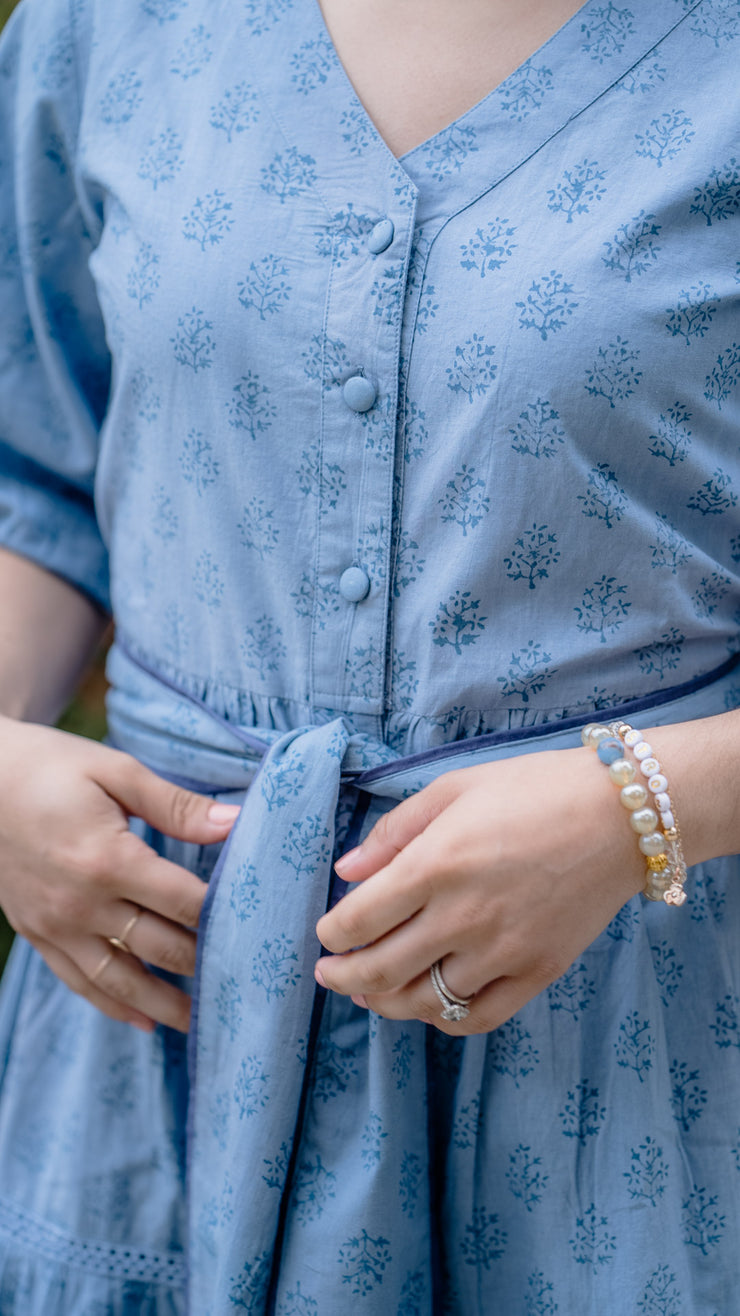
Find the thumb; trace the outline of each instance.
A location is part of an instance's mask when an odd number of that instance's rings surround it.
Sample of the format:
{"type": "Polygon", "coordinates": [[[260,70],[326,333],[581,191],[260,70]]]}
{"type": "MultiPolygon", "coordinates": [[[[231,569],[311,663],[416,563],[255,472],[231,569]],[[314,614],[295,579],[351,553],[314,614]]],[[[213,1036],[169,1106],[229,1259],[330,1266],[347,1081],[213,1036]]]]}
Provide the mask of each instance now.
{"type": "Polygon", "coordinates": [[[381,816],[360,845],[339,858],[333,867],[341,879],[351,883],[363,881],[388,864],[446,808],[458,794],[457,774],[452,771],[443,775],[381,816]]]}
{"type": "Polygon", "coordinates": [[[226,836],[240,813],[240,806],[224,804],[171,783],[147,768],[131,756],[115,751],[110,751],[118,762],[97,775],[100,785],[128,814],[141,818],[165,835],[200,844],[214,843],[226,836]]]}

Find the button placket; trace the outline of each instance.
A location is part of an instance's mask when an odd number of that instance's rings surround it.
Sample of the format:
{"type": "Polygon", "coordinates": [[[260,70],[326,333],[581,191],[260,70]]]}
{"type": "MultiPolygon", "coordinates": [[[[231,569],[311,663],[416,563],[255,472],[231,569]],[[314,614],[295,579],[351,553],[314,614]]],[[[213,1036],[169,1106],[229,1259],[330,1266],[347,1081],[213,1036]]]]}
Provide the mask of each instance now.
{"type": "Polygon", "coordinates": [[[325,341],[341,342],[351,364],[344,380],[330,380],[325,370],[321,452],[324,472],[338,464],[350,471],[347,491],[339,505],[322,507],[317,586],[320,596],[333,588],[341,607],[328,618],[315,616],[315,627],[323,632],[313,647],[312,682],[315,701],[358,712],[379,713],[383,710],[393,489],[393,459],[402,318],[409,249],[415,206],[415,189],[409,188],[407,197],[394,197],[400,213],[392,219],[387,213],[370,228],[366,242],[355,255],[336,255],[325,322],[325,341]],[[383,527],[382,542],[376,544],[373,567],[364,561],[359,542],[368,525],[383,527]],[[382,307],[378,302],[377,278],[390,264],[397,276],[384,281],[382,307]]]}

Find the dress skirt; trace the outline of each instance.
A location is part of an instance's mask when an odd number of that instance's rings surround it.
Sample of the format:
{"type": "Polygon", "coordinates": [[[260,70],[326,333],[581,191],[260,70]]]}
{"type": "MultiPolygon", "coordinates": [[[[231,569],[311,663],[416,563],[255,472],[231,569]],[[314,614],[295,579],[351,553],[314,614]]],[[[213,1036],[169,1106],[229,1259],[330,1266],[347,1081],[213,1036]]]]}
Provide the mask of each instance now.
{"type": "MultiPolygon", "coordinates": [[[[369,749],[341,720],[274,738],[258,769],[253,745],[225,751],[227,732],[195,709],[213,790],[222,798],[245,798],[242,813],[226,846],[209,851],[144,832],[158,850],[211,880],[200,931],[193,1025],[189,1042],[161,1026],[150,1037],[107,1019],[62,985],[22,938],[15,945],[0,996],[0,1313],[4,1316],[225,1316],[238,1312],[341,1316],[351,1309],[373,1316],[543,1316],[611,1312],[658,1316],[727,1316],[737,1299],[740,1271],[733,1224],[740,1212],[740,860],[725,858],[691,869],[681,911],[634,897],[561,978],[490,1035],[454,1039],[415,1021],[390,1022],[314,985],[315,919],[333,897],[330,862],[399,799],[450,767],[577,743],[578,729],[565,723],[512,737],[484,736],[409,758],[358,768],[369,749]]],[[[671,698],[621,706],[642,727],[707,715],[737,701],[737,678],[729,673],[671,698]]],[[[122,703],[112,717],[115,739],[130,748],[174,777],[165,743],[129,718],[122,703]]]]}

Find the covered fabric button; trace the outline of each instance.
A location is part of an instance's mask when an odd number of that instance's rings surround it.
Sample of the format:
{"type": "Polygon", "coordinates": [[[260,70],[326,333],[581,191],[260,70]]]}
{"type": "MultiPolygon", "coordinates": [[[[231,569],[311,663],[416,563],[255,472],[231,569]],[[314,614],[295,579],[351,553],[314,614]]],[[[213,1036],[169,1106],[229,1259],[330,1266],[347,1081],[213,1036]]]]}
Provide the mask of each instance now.
{"type": "Polygon", "coordinates": [[[369,380],[360,374],[349,378],[343,386],[343,394],[346,404],[353,410],[360,413],[368,411],[374,404],[376,400],[376,390],[369,380]]]}
{"type": "Polygon", "coordinates": [[[344,598],[351,602],[359,602],[365,598],[370,588],[370,580],[365,571],[358,567],[353,566],[346,569],[342,574],[339,581],[339,591],[344,598]]]}
{"type": "Polygon", "coordinates": [[[368,237],[367,244],[369,251],[373,254],[379,254],[387,249],[393,240],[394,234],[394,224],[390,219],[386,218],[375,224],[368,237]]]}

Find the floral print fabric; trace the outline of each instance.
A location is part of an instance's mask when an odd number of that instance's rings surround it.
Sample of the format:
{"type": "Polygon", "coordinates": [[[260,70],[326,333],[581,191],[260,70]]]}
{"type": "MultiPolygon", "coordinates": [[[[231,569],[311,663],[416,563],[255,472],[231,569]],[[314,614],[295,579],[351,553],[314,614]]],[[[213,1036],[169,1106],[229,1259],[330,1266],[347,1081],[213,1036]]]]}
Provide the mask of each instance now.
{"type": "MultiPolygon", "coordinates": [[[[727,660],[740,628],[738,229],[740,190],[734,86],[740,22],[737,0],[656,0],[648,7],[590,2],[493,93],[399,162],[393,159],[353,94],[315,5],[305,0],[138,0],[23,0],[0,45],[0,539],[113,608],[120,642],[111,655],[110,723],[116,740],[166,770],[229,792],[247,789],[257,764],[202,709],[254,734],[281,768],[246,797],[255,832],[304,857],[285,890],[301,893],[291,947],[260,890],[266,856],[234,846],[215,883],[212,916],[238,966],[212,982],[204,955],[198,1046],[231,1049],[234,1083],[211,1091],[210,1136],[228,1160],[243,1130],[252,1130],[252,1184],[276,1196],[280,1248],[244,1244],[244,1182],[221,1174],[190,1223],[194,1291],[218,1273],[212,1316],[228,1311],[343,1312],[349,1297],[368,1312],[629,1310],[712,1314],[728,1304],[734,1263],[726,1229],[738,1196],[727,1114],[716,1093],[718,1072],[733,1089],[737,1026],[736,905],[724,863],[697,875],[691,922],[662,921],[634,901],[577,966],[493,1037],[454,1043],[366,1017],[339,999],[300,1019],[295,965],[314,956],[313,916],[326,902],[331,847],[342,845],[360,796],[345,774],[491,733],[515,737],[688,683],[727,660]],[[258,1049],[248,1039],[273,1005],[305,1041],[300,1129],[262,1145],[280,1036],[268,1026],[258,1049]],[[322,807],[303,807],[309,781],[322,807]],[[655,1230],[674,1245],[656,1253],[655,1230]]],[[[179,1039],[134,1040],[75,1000],[20,943],[2,996],[7,1062],[0,1093],[2,1312],[182,1312],[187,1078],[179,1039]],[[76,1038],[39,1076],[30,1073],[52,1034],[76,1038]],[[118,1254],[141,1247],[142,1272],[129,1273],[118,1254]],[[109,1276],[92,1244],[113,1248],[109,1276]],[[47,1100],[59,1083],[70,1100],[47,1100]]],[[[207,877],[216,860],[151,838],[207,877]]],[[[283,1049],[293,1085],[302,1061],[283,1049]]],[[[715,711],[738,700],[725,682],[715,711]]]]}

